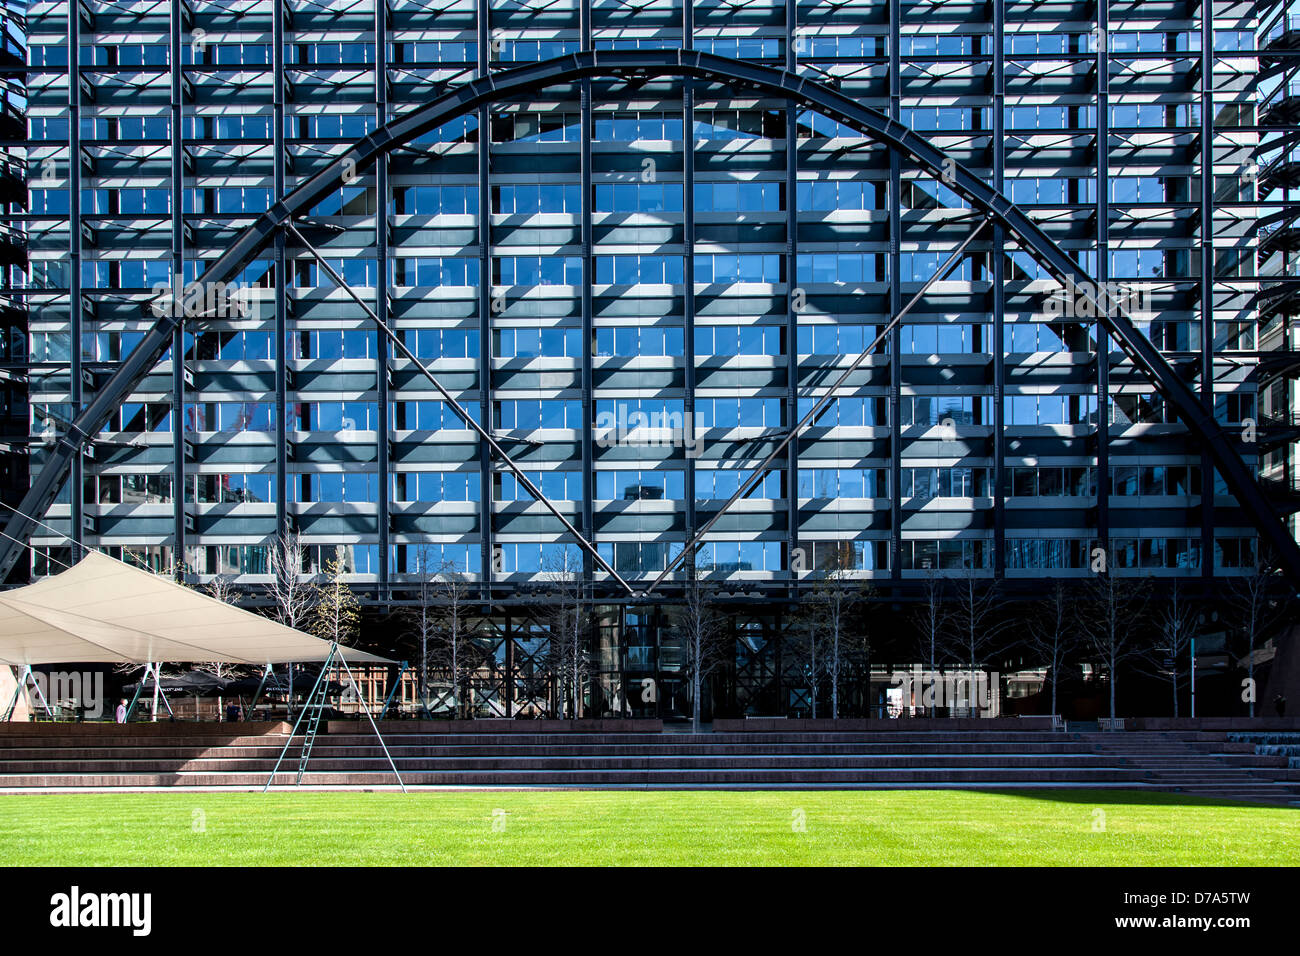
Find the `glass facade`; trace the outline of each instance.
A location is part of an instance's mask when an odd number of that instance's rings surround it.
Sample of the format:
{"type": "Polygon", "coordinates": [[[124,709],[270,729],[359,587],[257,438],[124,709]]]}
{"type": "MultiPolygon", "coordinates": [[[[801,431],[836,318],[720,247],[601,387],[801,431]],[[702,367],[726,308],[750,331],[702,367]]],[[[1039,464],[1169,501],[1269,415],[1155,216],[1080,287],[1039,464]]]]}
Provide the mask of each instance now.
{"type": "MultiPolygon", "coordinates": [[[[1258,324],[1253,157],[1261,136],[1255,75],[1296,14],[1262,23],[1245,3],[696,0],[559,0],[539,8],[501,0],[395,0],[374,4],[288,0],[80,3],[36,1],[27,8],[27,204],[9,223],[26,234],[29,264],[10,269],[26,326],[15,341],[30,374],[31,464],[140,341],[172,285],[184,291],[257,215],[378,126],[475,77],[576,51],[689,48],[792,71],[897,119],[1003,192],[1112,293],[1231,430],[1258,425],[1258,324]]],[[[621,81],[594,78],[477,109],[392,150],[321,199],[297,227],[625,578],[660,572],[764,457],[972,231],[970,200],[873,139],[805,107],[748,93],[720,79],[621,81]]],[[[700,562],[732,587],[784,596],[831,556],[850,555],[855,575],[900,592],[936,568],[1013,579],[1085,575],[1099,546],[1121,574],[1195,575],[1252,564],[1254,530],[1160,396],[1088,314],[1053,311],[1054,279],[1000,226],[975,240],[760,484],[718,523],[700,562]]],[[[497,599],[544,579],[566,536],[308,252],[292,239],[267,245],[228,287],[183,295],[187,319],[171,350],[105,427],[35,534],[34,574],[57,570],[70,534],[98,547],[263,585],[267,542],[287,527],[309,544],[309,571],[342,549],[357,584],[383,603],[417,580],[415,550],[428,545],[497,599]]],[[[753,619],[752,667],[762,669],[769,624],[753,619]]],[[[620,633],[647,633],[655,614],[626,611],[620,633]]]]}

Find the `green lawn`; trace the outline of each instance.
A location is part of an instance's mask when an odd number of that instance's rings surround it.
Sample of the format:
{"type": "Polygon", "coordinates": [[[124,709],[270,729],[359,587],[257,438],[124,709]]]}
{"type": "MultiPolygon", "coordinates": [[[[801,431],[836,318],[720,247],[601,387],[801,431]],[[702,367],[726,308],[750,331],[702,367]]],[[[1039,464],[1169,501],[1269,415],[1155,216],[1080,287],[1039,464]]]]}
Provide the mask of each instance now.
{"type": "Polygon", "coordinates": [[[7,865],[351,865],[715,864],[724,865],[1300,865],[1300,809],[1211,802],[1173,795],[1091,791],[996,793],[944,791],[832,792],[517,792],[271,793],[34,794],[0,796],[0,839],[7,865]]]}

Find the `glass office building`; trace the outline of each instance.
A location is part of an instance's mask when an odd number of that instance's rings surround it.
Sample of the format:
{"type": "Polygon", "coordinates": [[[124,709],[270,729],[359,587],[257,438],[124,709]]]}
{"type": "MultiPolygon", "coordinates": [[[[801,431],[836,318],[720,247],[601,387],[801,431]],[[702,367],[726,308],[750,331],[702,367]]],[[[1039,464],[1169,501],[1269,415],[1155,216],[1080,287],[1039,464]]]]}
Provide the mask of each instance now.
{"type": "Polygon", "coordinates": [[[1296,347],[1295,320],[1300,311],[1300,287],[1300,147],[1295,132],[1300,123],[1300,6],[1292,0],[1262,6],[1259,34],[1259,70],[1257,90],[1260,137],[1257,165],[1259,304],[1260,351],[1266,352],[1258,370],[1262,421],[1269,423],[1271,434],[1263,447],[1262,476],[1265,484],[1282,503],[1292,533],[1296,530],[1295,512],[1300,509],[1300,487],[1295,472],[1297,441],[1300,437],[1296,383],[1300,368],[1293,359],[1296,347]]]}
{"type": "MultiPolygon", "coordinates": [[[[222,289],[202,289],[171,349],[102,426],[33,536],[32,575],[52,573],[74,553],[64,534],[160,569],[181,561],[200,579],[224,573],[254,591],[268,580],[268,542],[288,528],[309,544],[309,571],[340,554],[368,602],[401,602],[427,560],[456,567],[505,615],[573,541],[389,340],[350,293],[368,304],[634,588],[654,579],[979,224],[969,194],[835,117],[719,76],[626,80],[592,75],[479,106],[398,146],[341,181],[297,220],[299,233],[268,242],[222,289]]],[[[9,267],[30,397],[30,471],[39,474],[51,444],[152,327],[168,284],[193,282],[258,216],[377,127],[477,78],[581,51],[695,50],[793,72],[906,125],[1010,199],[1087,272],[1127,299],[1133,320],[1229,431],[1260,429],[1256,219],[1257,77],[1267,44],[1290,43],[1246,3],[836,0],[429,0],[37,0],[26,9],[27,198],[8,223],[26,235],[26,264],[9,267]]],[[[1253,566],[1256,530],[1160,391],[1089,317],[1053,308],[1056,278],[999,224],[978,235],[760,481],[714,525],[698,561],[733,592],[746,670],[774,711],[764,655],[777,627],[759,599],[785,600],[829,561],[848,565],[884,595],[903,595],[934,570],[1034,582],[1086,575],[1100,548],[1116,573],[1201,578],[1253,566]]],[[[586,562],[594,595],[610,601],[602,645],[625,675],[672,666],[652,623],[660,610],[620,601],[607,572],[586,562]]],[[[514,668],[531,653],[507,626],[514,668]]],[[[1260,460],[1253,436],[1239,450],[1253,468],[1260,460]]]]}

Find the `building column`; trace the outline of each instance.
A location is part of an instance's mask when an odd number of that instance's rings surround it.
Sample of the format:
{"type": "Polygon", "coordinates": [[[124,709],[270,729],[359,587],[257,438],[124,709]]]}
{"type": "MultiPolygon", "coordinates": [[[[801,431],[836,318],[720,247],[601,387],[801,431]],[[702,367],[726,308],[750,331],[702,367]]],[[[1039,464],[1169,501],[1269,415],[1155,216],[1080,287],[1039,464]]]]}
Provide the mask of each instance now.
{"type": "MultiPolygon", "coordinates": [[[[277,539],[290,531],[288,501],[288,447],[287,436],[290,429],[287,395],[289,384],[288,364],[291,353],[289,349],[288,308],[287,290],[291,282],[284,230],[277,230],[274,241],[274,286],[275,366],[276,464],[274,497],[276,505],[276,533],[277,539]]],[[[274,199],[278,202],[284,198],[286,187],[286,130],[285,102],[286,94],[284,53],[286,11],[281,0],[275,0],[272,35],[273,93],[272,147],[274,199]]]]}
{"type": "MultiPolygon", "coordinates": [[[[793,430],[799,421],[798,402],[799,371],[798,352],[798,313],[795,290],[798,286],[798,210],[797,206],[798,156],[797,110],[793,102],[788,102],[785,109],[785,185],[786,224],[785,275],[787,292],[786,299],[786,369],[787,379],[785,428],[793,430]]],[[[790,597],[797,595],[798,581],[793,557],[799,550],[799,440],[797,436],[789,443],[786,466],[786,552],[791,584],[790,597]]],[[[797,23],[797,0],[785,0],[785,69],[792,73],[797,71],[796,43],[797,23]]],[[[809,559],[803,566],[812,567],[809,559]]]]}
{"type": "MultiPolygon", "coordinates": [[[[696,372],[695,335],[696,317],[694,254],[695,226],[695,206],[694,81],[688,77],[682,79],[682,165],[683,223],[682,240],[683,256],[684,428],[691,433],[686,436],[694,448],[696,372]]],[[[698,525],[697,505],[695,489],[696,461],[690,453],[684,456],[685,531],[687,541],[691,539],[698,525]]],[[[694,19],[693,0],[683,0],[682,49],[693,50],[694,19]]]]}
{"type": "MultiPolygon", "coordinates": [[[[890,578],[896,586],[902,582],[901,433],[901,324],[890,333],[889,413],[890,443],[889,491],[891,506],[890,578]]],[[[889,182],[888,186],[889,246],[887,273],[889,288],[889,320],[902,309],[900,240],[901,236],[901,158],[897,150],[889,150],[889,182]]],[[[901,53],[900,0],[889,0],[889,114],[891,119],[901,123],[901,53]]]]}
{"type": "MultiPolygon", "coordinates": [[[[594,395],[593,372],[594,338],[594,308],[592,288],[594,281],[592,210],[593,189],[592,174],[592,140],[593,128],[591,79],[585,77],[579,85],[580,105],[580,241],[582,266],[581,321],[583,348],[581,356],[581,401],[582,413],[581,458],[583,497],[580,530],[587,540],[595,543],[593,502],[595,495],[594,460],[594,395]]],[[[591,0],[579,0],[580,50],[592,49],[591,0]]],[[[590,554],[583,551],[584,590],[591,591],[594,563],[590,554]]]]}
{"type": "MultiPolygon", "coordinates": [[[[478,130],[477,166],[479,286],[478,290],[479,348],[479,375],[478,388],[481,426],[490,433],[494,432],[491,385],[493,356],[492,323],[491,200],[490,175],[491,112],[485,104],[477,110],[478,130]]],[[[479,440],[480,496],[480,549],[482,594],[490,598],[495,559],[492,522],[493,506],[493,482],[491,449],[485,441],[479,440]]],[[[490,68],[490,0],[477,0],[477,57],[476,76],[486,76],[490,68]]]]}
{"type": "MultiPolygon", "coordinates": [[[[1201,30],[1201,71],[1199,95],[1201,112],[1199,165],[1201,174],[1199,310],[1201,318],[1200,394],[1207,416],[1214,415],[1214,320],[1213,283],[1215,263],[1214,238],[1214,155],[1213,151],[1214,117],[1213,89],[1214,57],[1213,0],[1202,0],[1200,8],[1201,30]]],[[[1202,483],[1200,515],[1201,523],[1201,575],[1207,581],[1214,576],[1215,481],[1216,472],[1208,451],[1201,450],[1202,483]]]]}
{"type": "MultiPolygon", "coordinates": [[[[1101,285],[1109,282],[1109,138],[1110,122],[1109,111],[1108,0],[1098,0],[1096,40],[1097,109],[1096,124],[1096,159],[1097,175],[1095,203],[1096,231],[1096,265],[1094,274],[1101,285]]],[[[1095,327],[1097,371],[1097,401],[1098,405],[1096,449],[1097,469],[1096,522],[1097,546],[1105,549],[1106,569],[1110,570],[1115,556],[1111,554],[1109,504],[1110,483],[1109,434],[1109,335],[1099,321],[1095,327]]],[[[1102,308],[1109,307],[1108,297],[1103,297],[1102,308]]]]}
{"type": "MultiPolygon", "coordinates": [[[[990,253],[992,292],[992,340],[989,344],[993,360],[993,475],[993,569],[995,577],[1001,578],[1005,575],[1006,539],[1005,486],[1006,478],[1005,453],[1005,387],[1006,379],[1005,356],[1005,228],[999,223],[994,223],[990,253]]],[[[993,0],[992,66],[993,70],[992,185],[1000,193],[1004,192],[1005,178],[1005,69],[1004,56],[1005,0],[993,0]]]]}
{"type": "MultiPolygon", "coordinates": [[[[80,0],[68,0],[68,108],[69,280],[70,394],[74,420],[79,414],[83,406],[82,355],[83,322],[81,202],[82,177],[80,127],[81,76],[79,59],[82,5],[80,0]]],[[[77,545],[83,542],[84,459],[86,447],[82,447],[71,463],[69,479],[70,521],[69,535],[77,545]]],[[[84,549],[75,546],[70,557],[74,563],[80,559],[84,549]]]]}
{"type": "MultiPolygon", "coordinates": [[[[183,301],[185,282],[184,260],[183,117],[183,97],[184,93],[181,37],[183,11],[181,0],[171,0],[169,32],[170,80],[171,220],[171,266],[173,305],[183,301]]],[[[185,484],[187,477],[185,465],[185,388],[186,382],[185,321],[183,317],[177,324],[172,337],[172,427],[174,552],[173,563],[177,580],[183,580],[186,561],[187,519],[185,484]]],[[[229,300],[224,296],[216,301],[223,303],[229,300]]],[[[214,301],[205,294],[203,301],[214,301]]]]}
{"type": "MultiPolygon", "coordinates": [[[[378,598],[381,602],[391,598],[390,583],[391,519],[389,505],[393,493],[390,458],[390,344],[387,334],[376,331],[376,392],[378,413],[376,451],[377,474],[376,521],[378,560],[378,598]]],[[[375,314],[383,326],[389,326],[389,188],[388,184],[389,154],[385,151],[375,163],[376,215],[375,243],[377,259],[375,297],[375,314]]],[[[388,118],[387,69],[388,0],[374,0],[375,94],[374,104],[376,127],[383,127],[388,118]]]]}

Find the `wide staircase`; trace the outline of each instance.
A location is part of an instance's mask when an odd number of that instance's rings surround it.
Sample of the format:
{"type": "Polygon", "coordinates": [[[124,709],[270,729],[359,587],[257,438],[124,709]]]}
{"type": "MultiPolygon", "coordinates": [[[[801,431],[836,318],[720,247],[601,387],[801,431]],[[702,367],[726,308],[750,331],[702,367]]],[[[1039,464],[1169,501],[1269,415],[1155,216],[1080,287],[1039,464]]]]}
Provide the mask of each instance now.
{"type": "MultiPolygon", "coordinates": [[[[408,787],[791,789],[808,788],[877,789],[910,788],[1019,789],[1103,788],[1178,792],[1225,799],[1259,800],[1300,806],[1300,766],[1279,748],[1220,732],[896,731],[882,732],[606,733],[388,733],[387,743],[408,787]]],[[[78,734],[74,726],[54,736],[7,733],[0,725],[0,790],[47,788],[259,788],[265,784],[287,739],[286,727],[241,735],[233,724],[226,733],[196,733],[178,724],[156,725],[149,736],[119,733],[78,734]]],[[[316,788],[385,788],[396,784],[376,737],[359,726],[317,736],[301,785],[316,788]]],[[[276,787],[295,784],[303,737],[296,737],[274,781],[276,787]]]]}

